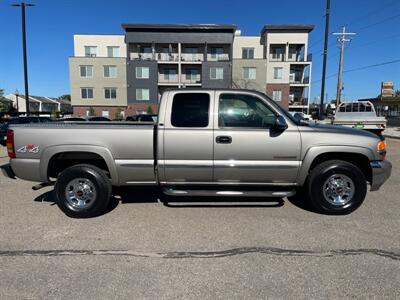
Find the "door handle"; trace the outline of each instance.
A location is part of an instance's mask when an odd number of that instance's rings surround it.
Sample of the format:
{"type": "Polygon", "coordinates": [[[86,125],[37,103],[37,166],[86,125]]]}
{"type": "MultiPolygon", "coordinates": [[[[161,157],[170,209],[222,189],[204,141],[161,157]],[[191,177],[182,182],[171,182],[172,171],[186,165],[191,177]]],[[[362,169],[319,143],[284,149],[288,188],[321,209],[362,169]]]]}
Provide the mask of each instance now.
{"type": "Polygon", "coordinates": [[[217,136],[216,139],[216,143],[224,144],[228,144],[232,143],[232,137],[230,136],[217,136]]]}

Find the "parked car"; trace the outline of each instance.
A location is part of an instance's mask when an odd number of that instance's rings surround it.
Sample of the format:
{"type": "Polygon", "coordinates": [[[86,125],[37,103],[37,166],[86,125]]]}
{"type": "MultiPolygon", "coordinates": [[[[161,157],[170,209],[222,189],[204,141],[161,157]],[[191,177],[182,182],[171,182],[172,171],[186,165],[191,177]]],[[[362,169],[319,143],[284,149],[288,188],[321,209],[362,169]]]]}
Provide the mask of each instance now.
{"type": "Polygon", "coordinates": [[[359,101],[357,102],[341,103],[336,110],[335,114],[330,122],[334,125],[340,125],[355,128],[361,129],[372,132],[376,134],[381,135],[382,131],[386,128],[386,121],[385,117],[378,117],[375,110],[374,105],[369,101],[359,101]]]}
{"type": "Polygon", "coordinates": [[[312,120],[312,116],[310,115],[305,114],[302,112],[289,111],[290,114],[296,119],[300,121],[303,120],[303,121],[307,121],[312,120]]]}
{"type": "Polygon", "coordinates": [[[85,121],[86,121],[86,119],[78,117],[71,117],[67,118],[61,119],[58,121],[70,122],[85,121]]]}
{"type": "Polygon", "coordinates": [[[109,118],[101,116],[94,116],[92,117],[88,117],[87,120],[90,121],[112,121],[109,118]]]}
{"type": "Polygon", "coordinates": [[[6,140],[6,135],[9,125],[21,124],[36,123],[43,123],[52,122],[51,118],[47,117],[30,116],[28,117],[19,117],[13,118],[7,121],[0,124],[0,142],[4,143],[6,140]]]}
{"type": "Polygon", "coordinates": [[[138,114],[140,115],[128,116],[126,119],[126,121],[145,122],[157,122],[157,119],[158,115],[156,114],[138,114]]]}
{"type": "Polygon", "coordinates": [[[162,94],[158,124],[118,122],[83,124],[61,124],[46,126],[36,124],[28,126],[16,125],[9,128],[7,146],[10,163],[2,169],[8,177],[40,182],[34,189],[55,183],[55,193],[59,208],[67,215],[73,217],[90,217],[98,215],[105,211],[109,203],[113,186],[132,186],[144,185],[153,186],[169,196],[274,197],[290,197],[297,192],[306,196],[299,198],[310,201],[316,210],[330,214],[347,214],[358,208],[364,200],[369,183],[371,191],[378,190],[391,174],[391,163],[385,159],[386,143],[371,133],[346,127],[300,122],[264,94],[249,90],[211,89],[186,89],[171,89],[162,94]]]}

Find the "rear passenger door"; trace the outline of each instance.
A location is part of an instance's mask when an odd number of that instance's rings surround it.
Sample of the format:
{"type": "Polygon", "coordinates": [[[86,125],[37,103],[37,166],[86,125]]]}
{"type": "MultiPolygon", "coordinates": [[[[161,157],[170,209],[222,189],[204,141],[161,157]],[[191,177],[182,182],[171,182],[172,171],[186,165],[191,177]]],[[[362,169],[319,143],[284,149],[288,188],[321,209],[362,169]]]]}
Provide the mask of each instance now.
{"type": "Polygon", "coordinates": [[[160,176],[161,181],[169,184],[190,183],[211,183],[213,179],[213,108],[212,101],[214,92],[205,92],[199,91],[182,92],[178,91],[173,92],[169,92],[167,104],[165,112],[164,124],[160,124],[160,134],[163,134],[163,159],[159,160],[160,167],[165,173],[160,176]]]}

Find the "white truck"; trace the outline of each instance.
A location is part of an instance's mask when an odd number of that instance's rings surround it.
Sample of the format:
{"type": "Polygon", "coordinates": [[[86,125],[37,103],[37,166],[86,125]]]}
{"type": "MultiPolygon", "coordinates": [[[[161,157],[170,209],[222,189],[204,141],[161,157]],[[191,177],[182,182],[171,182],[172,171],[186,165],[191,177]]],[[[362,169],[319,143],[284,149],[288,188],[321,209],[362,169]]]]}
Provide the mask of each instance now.
{"type": "Polygon", "coordinates": [[[361,129],[372,132],[380,136],[382,132],[386,127],[386,119],[383,117],[377,117],[375,109],[373,105],[370,101],[360,101],[358,102],[341,103],[336,110],[336,112],[331,121],[332,125],[341,125],[343,126],[361,129]]]}

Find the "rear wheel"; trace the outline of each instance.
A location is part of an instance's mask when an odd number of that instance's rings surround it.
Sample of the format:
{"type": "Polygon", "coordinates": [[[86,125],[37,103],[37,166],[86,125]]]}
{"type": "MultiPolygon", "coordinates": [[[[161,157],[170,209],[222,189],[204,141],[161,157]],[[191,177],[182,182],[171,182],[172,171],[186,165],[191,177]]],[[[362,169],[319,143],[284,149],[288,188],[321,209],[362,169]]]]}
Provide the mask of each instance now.
{"type": "Polygon", "coordinates": [[[339,160],[331,160],[322,163],[313,169],[310,174],[308,187],[309,197],[313,206],[317,211],[328,214],[348,214],[354,211],[361,205],[365,198],[367,190],[367,185],[365,177],[362,171],[356,166],[348,162],[339,160]]]}
{"type": "Polygon", "coordinates": [[[82,164],[73,166],[66,169],[59,175],[55,186],[55,190],[57,198],[57,204],[59,207],[67,216],[77,218],[85,218],[97,216],[104,212],[108,205],[110,200],[112,187],[109,179],[102,170],[95,166],[82,164]]]}

